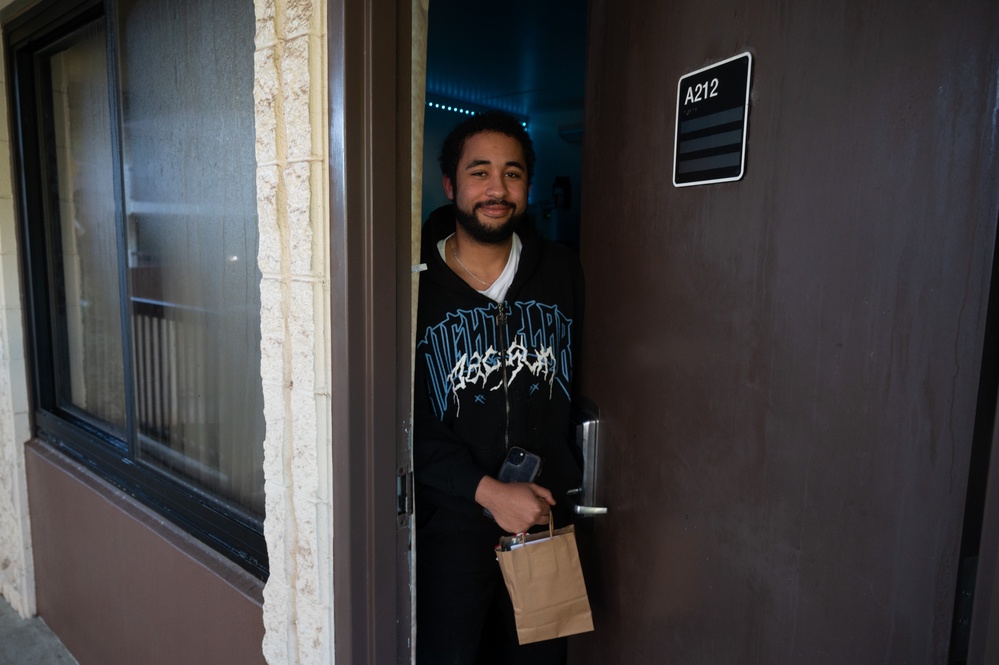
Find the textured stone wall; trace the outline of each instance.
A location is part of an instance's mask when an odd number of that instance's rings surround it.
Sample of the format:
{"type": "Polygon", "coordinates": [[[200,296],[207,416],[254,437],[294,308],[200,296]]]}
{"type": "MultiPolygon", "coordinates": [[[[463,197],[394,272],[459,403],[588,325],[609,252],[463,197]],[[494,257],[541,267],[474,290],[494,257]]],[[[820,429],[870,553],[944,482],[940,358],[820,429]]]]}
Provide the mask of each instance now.
{"type": "Polygon", "coordinates": [[[264,594],[264,653],[269,663],[325,664],[333,662],[332,568],[331,555],[332,530],[329,365],[329,289],[328,210],[326,4],[325,0],[257,0],[255,75],[257,183],[260,232],[259,266],[262,272],[262,372],[266,425],[265,450],[266,534],[271,572],[264,594]]]}
{"type": "MultiPolygon", "coordinates": [[[[35,613],[35,595],[23,447],[29,436],[28,401],[25,367],[25,353],[11,175],[6,96],[0,94],[0,594],[24,617],[35,613]]],[[[5,70],[0,63],[0,86],[6,89],[5,70]]]]}

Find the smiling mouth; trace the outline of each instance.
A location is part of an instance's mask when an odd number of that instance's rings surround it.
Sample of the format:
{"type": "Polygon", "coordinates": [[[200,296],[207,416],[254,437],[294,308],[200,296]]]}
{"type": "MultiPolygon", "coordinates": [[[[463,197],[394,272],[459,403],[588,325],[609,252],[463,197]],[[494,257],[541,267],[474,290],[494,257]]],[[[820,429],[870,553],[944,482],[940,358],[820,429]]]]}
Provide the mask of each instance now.
{"type": "Polygon", "coordinates": [[[483,209],[488,213],[495,213],[498,211],[511,211],[515,209],[514,205],[503,200],[490,200],[482,202],[475,205],[474,210],[483,209]]]}

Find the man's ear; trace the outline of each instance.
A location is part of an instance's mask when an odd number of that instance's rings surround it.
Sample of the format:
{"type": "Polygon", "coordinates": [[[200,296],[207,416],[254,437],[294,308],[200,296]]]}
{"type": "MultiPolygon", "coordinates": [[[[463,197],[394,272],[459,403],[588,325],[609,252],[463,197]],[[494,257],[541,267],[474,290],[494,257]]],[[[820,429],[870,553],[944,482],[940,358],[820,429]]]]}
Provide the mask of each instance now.
{"type": "Polygon", "coordinates": [[[442,175],[442,181],[443,187],[446,195],[449,200],[454,201],[454,190],[453,183],[447,175],[442,175]]]}

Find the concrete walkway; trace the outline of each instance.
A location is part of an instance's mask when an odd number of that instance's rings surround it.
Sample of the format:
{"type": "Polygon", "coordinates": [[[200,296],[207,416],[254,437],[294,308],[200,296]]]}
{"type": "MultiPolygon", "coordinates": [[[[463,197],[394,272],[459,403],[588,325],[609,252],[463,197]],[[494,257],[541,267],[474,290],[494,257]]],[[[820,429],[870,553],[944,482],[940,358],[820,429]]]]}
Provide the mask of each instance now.
{"type": "Polygon", "coordinates": [[[0,597],[0,665],[78,665],[77,661],[69,654],[56,636],[51,632],[42,619],[36,617],[26,620],[21,618],[4,599],[0,597]]]}

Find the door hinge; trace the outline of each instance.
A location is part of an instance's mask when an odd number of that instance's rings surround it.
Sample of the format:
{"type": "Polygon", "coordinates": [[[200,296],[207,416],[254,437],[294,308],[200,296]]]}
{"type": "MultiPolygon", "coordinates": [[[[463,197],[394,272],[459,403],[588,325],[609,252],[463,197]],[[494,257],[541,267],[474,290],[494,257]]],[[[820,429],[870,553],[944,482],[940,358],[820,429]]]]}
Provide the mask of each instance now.
{"type": "Polygon", "coordinates": [[[404,467],[399,467],[397,474],[397,518],[398,526],[403,527],[408,526],[409,520],[413,512],[413,472],[404,467]]]}

